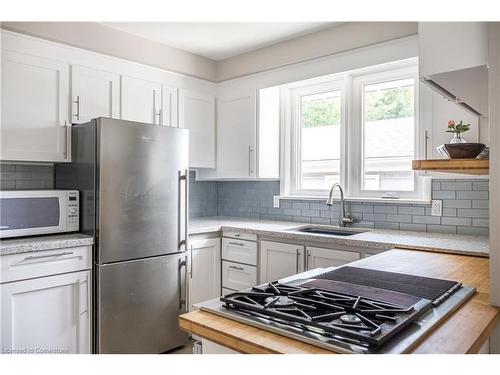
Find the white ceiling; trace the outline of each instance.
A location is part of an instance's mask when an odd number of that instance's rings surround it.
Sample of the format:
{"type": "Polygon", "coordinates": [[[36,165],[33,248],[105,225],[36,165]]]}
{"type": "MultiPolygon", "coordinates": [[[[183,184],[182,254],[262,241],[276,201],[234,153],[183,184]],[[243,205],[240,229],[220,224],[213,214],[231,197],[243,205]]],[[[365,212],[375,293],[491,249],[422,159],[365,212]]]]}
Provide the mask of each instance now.
{"type": "Polygon", "coordinates": [[[339,24],[332,22],[271,22],[266,23],[260,22],[247,23],[225,22],[126,22],[105,22],[104,25],[157,42],[216,60],[220,60],[290,39],[339,24]]]}

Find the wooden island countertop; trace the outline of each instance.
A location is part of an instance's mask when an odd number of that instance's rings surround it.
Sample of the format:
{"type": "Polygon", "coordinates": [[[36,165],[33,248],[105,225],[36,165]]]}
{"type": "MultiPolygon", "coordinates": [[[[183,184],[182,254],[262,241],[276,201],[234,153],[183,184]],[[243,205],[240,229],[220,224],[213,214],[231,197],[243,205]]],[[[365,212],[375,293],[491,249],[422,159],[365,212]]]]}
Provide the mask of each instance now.
{"type": "MultiPolygon", "coordinates": [[[[470,256],[395,249],[351,263],[351,265],[386,271],[398,272],[430,277],[454,280],[477,289],[477,293],[448,318],[412,347],[409,353],[476,353],[486,341],[496,326],[500,318],[500,309],[489,305],[489,294],[488,259],[470,256]]],[[[241,353],[331,354],[331,351],[244,324],[203,311],[197,310],[180,316],[180,327],[186,331],[241,353]]]]}

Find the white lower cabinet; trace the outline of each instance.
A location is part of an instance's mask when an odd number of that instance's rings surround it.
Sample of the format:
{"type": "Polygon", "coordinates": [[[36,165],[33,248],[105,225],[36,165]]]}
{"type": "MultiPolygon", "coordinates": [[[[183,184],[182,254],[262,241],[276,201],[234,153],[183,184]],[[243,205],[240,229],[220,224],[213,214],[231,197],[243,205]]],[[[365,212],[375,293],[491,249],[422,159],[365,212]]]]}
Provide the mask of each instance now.
{"type": "Polygon", "coordinates": [[[257,285],[257,269],[256,267],[238,263],[226,261],[222,260],[222,284],[224,288],[226,288],[238,291],[239,290],[246,289],[257,285]]]}
{"type": "Polygon", "coordinates": [[[314,247],[307,246],[306,251],[306,256],[307,270],[318,268],[338,267],[343,265],[360,259],[360,254],[356,252],[347,251],[314,247]]]}
{"type": "Polygon", "coordinates": [[[7,283],[0,285],[1,304],[1,324],[0,349],[2,353],[90,353],[90,271],[83,271],[7,283]]]}
{"type": "Polygon", "coordinates": [[[304,246],[291,244],[266,241],[261,241],[260,254],[260,282],[263,283],[278,280],[304,271],[305,267],[304,256],[304,246]]]}
{"type": "Polygon", "coordinates": [[[191,245],[190,256],[188,262],[188,268],[190,277],[188,285],[189,290],[188,294],[189,298],[189,311],[194,309],[193,304],[219,297],[221,293],[221,255],[220,238],[204,239],[192,240],[191,245]]]}

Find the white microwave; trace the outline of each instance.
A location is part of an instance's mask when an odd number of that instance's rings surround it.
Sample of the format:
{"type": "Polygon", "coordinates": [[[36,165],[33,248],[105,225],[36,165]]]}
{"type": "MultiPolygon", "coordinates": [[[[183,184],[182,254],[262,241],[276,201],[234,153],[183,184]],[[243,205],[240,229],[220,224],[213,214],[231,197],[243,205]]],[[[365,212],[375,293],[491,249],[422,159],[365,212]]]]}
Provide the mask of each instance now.
{"type": "Polygon", "coordinates": [[[5,238],[36,235],[61,233],[79,231],[79,192],[74,190],[17,190],[5,191],[0,191],[0,238],[5,238]]]}

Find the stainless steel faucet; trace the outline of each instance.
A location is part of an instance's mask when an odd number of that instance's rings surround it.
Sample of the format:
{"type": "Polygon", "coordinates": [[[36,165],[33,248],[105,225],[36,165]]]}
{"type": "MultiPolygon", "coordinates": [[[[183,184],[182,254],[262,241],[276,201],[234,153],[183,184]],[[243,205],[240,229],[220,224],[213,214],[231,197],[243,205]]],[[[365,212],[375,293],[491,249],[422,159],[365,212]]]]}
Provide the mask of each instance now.
{"type": "Polygon", "coordinates": [[[353,223],[353,219],[350,218],[348,213],[346,216],[345,209],[345,204],[343,190],[340,184],[336,183],[334,184],[333,184],[330,190],[328,199],[326,201],[326,205],[331,206],[332,206],[334,201],[333,196],[333,191],[334,191],[336,187],[338,187],[340,194],[340,203],[339,222],[339,226],[342,227],[346,227],[347,225],[348,224],[353,223]]]}

